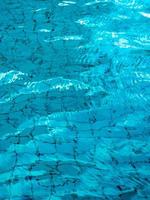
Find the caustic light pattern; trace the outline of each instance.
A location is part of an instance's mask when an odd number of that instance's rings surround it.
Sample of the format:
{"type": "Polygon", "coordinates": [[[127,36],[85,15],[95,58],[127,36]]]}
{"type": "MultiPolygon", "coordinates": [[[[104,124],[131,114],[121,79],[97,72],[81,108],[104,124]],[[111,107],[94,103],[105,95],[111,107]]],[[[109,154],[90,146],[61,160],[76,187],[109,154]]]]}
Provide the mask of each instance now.
{"type": "Polygon", "coordinates": [[[150,199],[150,73],[149,69],[150,63],[150,0],[65,0],[0,0],[0,7],[0,200],[143,200],[150,199]]]}

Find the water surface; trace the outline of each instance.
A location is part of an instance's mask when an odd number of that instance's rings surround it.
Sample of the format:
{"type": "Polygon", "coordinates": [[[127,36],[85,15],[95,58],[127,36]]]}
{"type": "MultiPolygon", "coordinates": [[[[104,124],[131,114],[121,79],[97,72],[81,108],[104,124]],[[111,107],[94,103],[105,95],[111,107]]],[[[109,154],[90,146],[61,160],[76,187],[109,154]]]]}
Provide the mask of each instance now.
{"type": "Polygon", "coordinates": [[[0,124],[0,200],[7,200],[118,200],[141,200],[150,199],[150,134],[150,73],[149,69],[150,59],[150,0],[75,0],[71,1],[49,0],[6,0],[0,2],[0,124]]]}

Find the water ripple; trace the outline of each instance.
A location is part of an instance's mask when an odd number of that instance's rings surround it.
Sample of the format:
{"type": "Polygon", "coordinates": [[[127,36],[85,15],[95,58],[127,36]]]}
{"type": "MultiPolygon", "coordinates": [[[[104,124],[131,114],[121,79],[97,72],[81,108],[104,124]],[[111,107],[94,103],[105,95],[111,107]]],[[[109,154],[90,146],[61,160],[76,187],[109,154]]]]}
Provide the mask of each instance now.
{"type": "Polygon", "coordinates": [[[149,110],[150,106],[150,75],[149,71],[150,55],[150,43],[149,20],[150,1],[132,0],[38,0],[14,0],[16,1],[6,0],[0,2],[1,15],[0,20],[0,118],[0,199],[23,200],[50,200],[74,200],[84,200],[109,199],[113,200],[126,199],[141,200],[150,199],[149,190],[150,179],[149,172],[150,114],[149,110]]]}

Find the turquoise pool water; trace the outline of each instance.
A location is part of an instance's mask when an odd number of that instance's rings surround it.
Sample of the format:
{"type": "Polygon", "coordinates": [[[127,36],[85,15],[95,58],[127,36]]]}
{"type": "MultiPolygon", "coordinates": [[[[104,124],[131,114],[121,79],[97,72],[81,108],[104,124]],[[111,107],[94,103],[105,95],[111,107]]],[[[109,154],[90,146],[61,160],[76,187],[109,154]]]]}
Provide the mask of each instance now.
{"type": "Polygon", "coordinates": [[[72,0],[68,1],[52,0],[0,0],[0,7],[0,142],[0,200],[141,200],[150,199],[150,67],[150,0],[72,0]]]}

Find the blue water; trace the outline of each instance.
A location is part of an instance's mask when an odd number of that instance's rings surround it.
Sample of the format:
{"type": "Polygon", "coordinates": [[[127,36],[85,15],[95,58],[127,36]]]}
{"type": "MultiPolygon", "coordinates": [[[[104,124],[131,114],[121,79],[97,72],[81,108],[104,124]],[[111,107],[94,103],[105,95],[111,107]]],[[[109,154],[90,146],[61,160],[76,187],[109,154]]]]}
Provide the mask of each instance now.
{"type": "Polygon", "coordinates": [[[150,199],[150,63],[150,0],[72,0],[68,1],[54,0],[0,0],[0,7],[0,200],[141,200],[150,199]]]}

